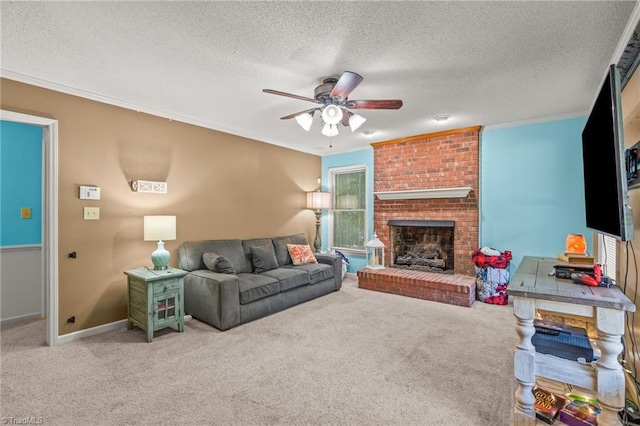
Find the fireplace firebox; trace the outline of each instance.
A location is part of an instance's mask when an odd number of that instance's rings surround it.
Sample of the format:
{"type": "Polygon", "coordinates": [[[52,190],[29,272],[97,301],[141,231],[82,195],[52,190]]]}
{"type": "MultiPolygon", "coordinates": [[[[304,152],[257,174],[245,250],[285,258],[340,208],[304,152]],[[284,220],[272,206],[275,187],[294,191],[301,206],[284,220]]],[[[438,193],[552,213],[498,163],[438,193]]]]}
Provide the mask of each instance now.
{"type": "Polygon", "coordinates": [[[428,220],[389,220],[388,224],[390,228],[391,256],[391,267],[396,268],[450,274],[454,274],[454,221],[428,220]]]}

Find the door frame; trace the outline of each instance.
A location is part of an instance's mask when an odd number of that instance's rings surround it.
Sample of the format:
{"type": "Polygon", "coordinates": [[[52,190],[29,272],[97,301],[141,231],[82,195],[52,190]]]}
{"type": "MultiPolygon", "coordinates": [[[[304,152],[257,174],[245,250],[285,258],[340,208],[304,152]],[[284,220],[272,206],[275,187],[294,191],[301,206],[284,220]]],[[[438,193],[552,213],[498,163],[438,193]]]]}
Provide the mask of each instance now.
{"type": "Polygon", "coordinates": [[[47,325],[46,341],[49,346],[59,345],[58,308],[58,121],[53,119],[14,112],[0,109],[0,120],[9,121],[39,126],[43,127],[43,199],[42,242],[41,259],[44,280],[45,302],[45,313],[47,325]]]}

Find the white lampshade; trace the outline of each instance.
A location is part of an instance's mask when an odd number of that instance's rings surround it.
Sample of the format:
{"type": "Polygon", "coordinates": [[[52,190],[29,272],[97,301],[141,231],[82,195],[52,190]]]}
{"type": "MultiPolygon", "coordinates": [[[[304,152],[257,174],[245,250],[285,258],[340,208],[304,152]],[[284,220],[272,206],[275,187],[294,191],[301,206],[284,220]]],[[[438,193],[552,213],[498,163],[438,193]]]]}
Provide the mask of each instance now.
{"type": "Polygon", "coordinates": [[[355,113],[350,115],[349,122],[352,132],[353,132],[359,128],[366,120],[367,119],[355,113]]]}
{"type": "Polygon", "coordinates": [[[312,209],[327,209],[331,208],[331,193],[329,192],[313,191],[315,192],[307,192],[307,208],[312,209]]]}
{"type": "Polygon", "coordinates": [[[310,113],[306,113],[295,116],[295,118],[297,122],[305,131],[309,131],[313,122],[313,118],[311,114],[310,113]]]}
{"type": "Polygon", "coordinates": [[[176,216],[144,216],[144,240],[147,241],[176,240],[176,216]]]}
{"type": "Polygon", "coordinates": [[[328,105],[323,109],[322,113],[322,117],[323,121],[327,124],[336,125],[342,120],[343,116],[343,112],[341,108],[335,105],[328,105]]]}
{"type": "Polygon", "coordinates": [[[337,126],[333,124],[325,123],[322,130],[322,134],[328,137],[332,137],[338,135],[338,133],[337,126]]]}

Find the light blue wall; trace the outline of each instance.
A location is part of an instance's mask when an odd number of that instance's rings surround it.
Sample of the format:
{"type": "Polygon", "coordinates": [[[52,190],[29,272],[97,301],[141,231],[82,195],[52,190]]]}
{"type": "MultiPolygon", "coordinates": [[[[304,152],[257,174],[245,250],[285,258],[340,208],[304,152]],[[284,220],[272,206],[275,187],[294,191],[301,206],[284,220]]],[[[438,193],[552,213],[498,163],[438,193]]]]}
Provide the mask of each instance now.
{"type": "Polygon", "coordinates": [[[42,148],[43,132],[42,127],[7,121],[0,121],[0,246],[7,246],[41,244],[42,202],[42,148]],[[30,207],[33,216],[29,219],[20,219],[20,213],[22,207],[30,207]]]}
{"type": "MultiPolygon", "coordinates": [[[[367,210],[368,237],[367,242],[373,234],[373,157],[373,148],[367,148],[367,149],[340,154],[330,155],[322,157],[322,189],[327,190],[330,183],[328,179],[328,171],[331,168],[358,165],[366,165],[367,169],[367,196],[368,212],[367,210]]],[[[345,252],[344,254],[349,260],[348,272],[354,273],[358,270],[366,267],[366,256],[345,252]]],[[[329,233],[328,232],[328,218],[326,213],[323,213],[321,234],[323,250],[328,250],[329,233]]]]}
{"type": "Polygon", "coordinates": [[[591,245],[591,231],[586,228],[585,219],[581,135],[587,117],[582,117],[530,125],[483,131],[481,135],[480,160],[480,246],[489,246],[501,251],[511,250],[513,254],[510,270],[514,272],[524,255],[555,257],[564,250],[566,237],[570,233],[581,233],[587,237],[589,253],[593,253],[591,245]]]}

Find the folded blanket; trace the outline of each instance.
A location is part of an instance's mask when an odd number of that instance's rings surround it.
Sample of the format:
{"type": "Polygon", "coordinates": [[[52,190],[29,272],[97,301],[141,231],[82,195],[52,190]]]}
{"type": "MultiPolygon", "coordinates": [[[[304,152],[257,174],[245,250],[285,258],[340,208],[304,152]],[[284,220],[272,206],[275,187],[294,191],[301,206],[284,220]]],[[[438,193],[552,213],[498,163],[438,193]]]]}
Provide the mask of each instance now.
{"type": "Polygon", "coordinates": [[[507,268],[512,257],[512,252],[507,250],[496,256],[489,256],[483,253],[482,249],[477,249],[472,252],[471,258],[473,263],[477,266],[481,268],[491,267],[498,268],[507,268]]]}

